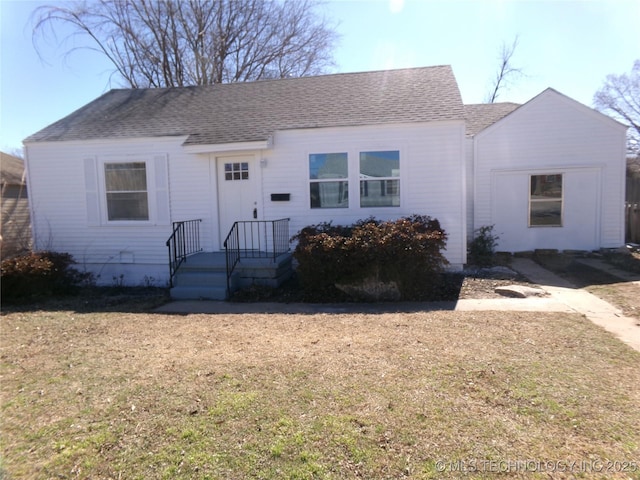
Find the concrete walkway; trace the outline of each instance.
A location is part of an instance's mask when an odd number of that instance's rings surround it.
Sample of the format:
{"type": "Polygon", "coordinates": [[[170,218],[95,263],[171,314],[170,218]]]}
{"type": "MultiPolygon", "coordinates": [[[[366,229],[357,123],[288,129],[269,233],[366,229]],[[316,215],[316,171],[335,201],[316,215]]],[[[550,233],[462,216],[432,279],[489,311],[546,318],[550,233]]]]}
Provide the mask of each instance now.
{"type": "Polygon", "coordinates": [[[413,312],[442,310],[463,311],[518,311],[578,313],[610,332],[636,350],[640,351],[640,327],[637,319],[624,316],[620,310],[586,291],[578,288],[532,261],[524,258],[513,258],[512,268],[549,293],[548,297],[481,299],[464,299],[453,302],[414,302],[366,304],[360,303],[320,304],[280,303],[237,303],[218,301],[203,301],[191,300],[175,301],[159,307],[155,312],[171,314],[189,314],[193,313],[208,314],[304,314],[381,313],[413,312]]]}
{"type": "Polygon", "coordinates": [[[565,305],[575,312],[582,314],[595,324],[602,327],[636,350],[640,351],[640,327],[637,319],[624,316],[621,310],[585,290],[577,288],[570,283],[538,265],[530,259],[514,258],[512,262],[512,268],[520,273],[549,293],[551,298],[565,305]]]}

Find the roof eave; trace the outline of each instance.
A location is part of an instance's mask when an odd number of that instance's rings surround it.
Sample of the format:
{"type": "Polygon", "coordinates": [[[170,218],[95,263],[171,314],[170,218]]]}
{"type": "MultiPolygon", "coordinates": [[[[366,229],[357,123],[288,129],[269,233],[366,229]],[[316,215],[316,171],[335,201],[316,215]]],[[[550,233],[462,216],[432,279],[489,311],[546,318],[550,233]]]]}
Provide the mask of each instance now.
{"type": "Polygon", "coordinates": [[[273,144],[272,136],[267,139],[260,141],[234,142],[230,143],[206,144],[183,144],[183,147],[187,153],[194,154],[216,153],[255,150],[262,150],[271,148],[273,144]]]}

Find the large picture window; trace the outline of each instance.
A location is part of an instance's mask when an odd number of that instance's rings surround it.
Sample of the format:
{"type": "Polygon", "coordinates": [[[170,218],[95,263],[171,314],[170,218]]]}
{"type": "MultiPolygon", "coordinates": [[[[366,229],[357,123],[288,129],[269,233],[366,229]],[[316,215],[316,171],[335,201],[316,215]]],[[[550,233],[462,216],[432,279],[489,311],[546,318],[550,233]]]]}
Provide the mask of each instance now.
{"type": "Polygon", "coordinates": [[[529,227],[562,226],[563,222],[563,210],[562,206],[563,200],[563,174],[553,174],[549,175],[531,175],[530,180],[529,227]]]}
{"type": "Polygon", "coordinates": [[[400,206],[400,156],[399,151],[373,151],[369,152],[361,152],[359,172],[360,178],[360,207],[395,207],[400,206]]]}
{"type": "Polygon", "coordinates": [[[310,201],[311,208],[347,208],[349,204],[348,199],[348,157],[347,153],[322,153],[318,154],[309,154],[309,161],[310,201]]]}
{"type": "Polygon", "coordinates": [[[131,162],[129,163],[104,163],[107,211],[108,221],[144,221],[149,220],[149,212],[147,188],[146,162],[131,162]]]}

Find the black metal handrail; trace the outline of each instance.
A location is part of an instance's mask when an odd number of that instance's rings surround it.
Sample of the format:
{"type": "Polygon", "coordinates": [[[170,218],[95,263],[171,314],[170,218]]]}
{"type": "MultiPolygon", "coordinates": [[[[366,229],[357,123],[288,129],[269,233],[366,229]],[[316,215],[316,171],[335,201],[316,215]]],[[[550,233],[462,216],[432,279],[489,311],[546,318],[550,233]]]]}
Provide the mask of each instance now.
{"type": "Polygon", "coordinates": [[[180,265],[184,262],[189,255],[202,251],[200,244],[200,227],[201,219],[177,222],[173,222],[173,231],[166,243],[169,251],[169,263],[170,275],[169,284],[173,288],[173,278],[180,265]]]}
{"type": "Polygon", "coordinates": [[[234,270],[241,258],[271,258],[275,262],[277,257],[289,251],[289,217],[284,219],[272,220],[236,221],[233,225],[223,244],[226,256],[227,282],[227,293],[230,294],[230,280],[234,270]]]}

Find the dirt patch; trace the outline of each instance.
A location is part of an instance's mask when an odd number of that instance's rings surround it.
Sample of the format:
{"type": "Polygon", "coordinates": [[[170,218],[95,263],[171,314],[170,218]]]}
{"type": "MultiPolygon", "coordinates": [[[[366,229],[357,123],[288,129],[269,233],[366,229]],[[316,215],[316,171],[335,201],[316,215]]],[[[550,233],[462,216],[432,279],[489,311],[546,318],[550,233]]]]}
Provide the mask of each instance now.
{"type": "MultiPolygon", "coordinates": [[[[411,299],[415,301],[455,301],[459,299],[478,299],[501,298],[501,295],[495,292],[496,287],[516,284],[529,286],[533,285],[528,280],[514,272],[514,278],[506,280],[485,275],[462,274],[450,273],[441,275],[441,280],[435,283],[431,290],[423,292],[421,296],[411,299]]],[[[291,303],[295,302],[312,303],[334,303],[352,301],[345,293],[337,289],[329,289],[320,295],[309,295],[300,287],[295,278],[276,289],[265,287],[255,286],[235,292],[232,301],[239,302],[261,302],[266,301],[291,303]]]]}
{"type": "Polygon", "coordinates": [[[640,252],[636,251],[632,252],[628,255],[622,254],[618,252],[612,251],[614,252],[605,252],[604,255],[605,260],[618,268],[629,271],[629,272],[640,273],[640,252]]]}
{"type": "Polygon", "coordinates": [[[121,311],[133,313],[149,311],[170,301],[169,290],[165,288],[151,287],[86,287],[76,289],[76,293],[72,295],[48,297],[36,297],[14,301],[8,301],[9,299],[3,298],[2,315],[12,312],[54,311],[99,312],[121,311]]]}
{"type": "Polygon", "coordinates": [[[463,280],[458,299],[479,299],[502,298],[505,298],[494,290],[498,287],[502,287],[512,285],[535,286],[520,276],[512,280],[504,280],[467,276],[463,280]]]}

